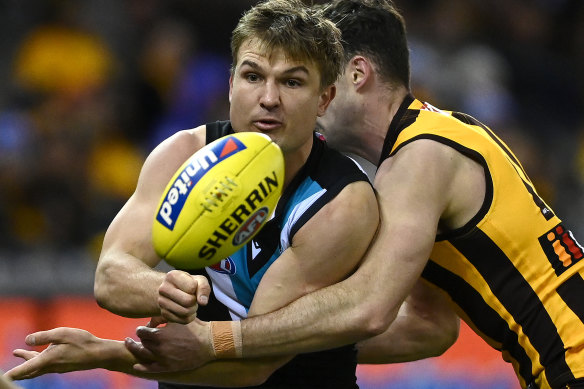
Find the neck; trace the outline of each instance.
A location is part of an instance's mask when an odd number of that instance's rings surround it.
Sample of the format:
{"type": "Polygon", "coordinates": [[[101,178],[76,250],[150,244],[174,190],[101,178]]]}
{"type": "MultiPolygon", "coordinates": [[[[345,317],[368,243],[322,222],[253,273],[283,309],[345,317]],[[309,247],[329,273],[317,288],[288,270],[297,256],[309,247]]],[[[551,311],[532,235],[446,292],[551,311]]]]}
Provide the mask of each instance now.
{"type": "Polygon", "coordinates": [[[285,167],[285,172],[284,189],[287,188],[290,183],[296,175],[301,169],[307,161],[311,153],[314,140],[311,135],[310,141],[306,143],[299,148],[293,151],[284,151],[285,167]]]}
{"type": "Polygon", "coordinates": [[[400,106],[409,91],[403,87],[386,93],[385,92],[383,97],[377,96],[371,96],[373,97],[369,104],[364,105],[369,108],[359,132],[359,139],[351,148],[350,152],[360,156],[373,164],[377,164],[380,158],[384,142],[388,129],[400,106]]]}

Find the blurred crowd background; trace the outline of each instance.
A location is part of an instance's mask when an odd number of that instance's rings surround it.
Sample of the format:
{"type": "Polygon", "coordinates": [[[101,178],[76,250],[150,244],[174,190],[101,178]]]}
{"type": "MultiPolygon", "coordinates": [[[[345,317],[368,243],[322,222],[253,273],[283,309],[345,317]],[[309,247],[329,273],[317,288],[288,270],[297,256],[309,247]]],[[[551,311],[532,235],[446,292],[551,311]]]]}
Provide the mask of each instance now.
{"type": "MultiPolygon", "coordinates": [[[[62,293],[92,293],[93,271],[105,229],[134,189],[142,162],[153,147],[172,133],[210,121],[228,118],[229,34],[244,10],[256,2],[249,0],[26,0],[0,0],[0,295],[49,296],[62,293]]],[[[512,146],[542,196],[583,240],[584,230],[584,2],[577,0],[396,0],[407,21],[411,50],[413,94],[443,109],[463,111],[478,118],[512,146]]]]}

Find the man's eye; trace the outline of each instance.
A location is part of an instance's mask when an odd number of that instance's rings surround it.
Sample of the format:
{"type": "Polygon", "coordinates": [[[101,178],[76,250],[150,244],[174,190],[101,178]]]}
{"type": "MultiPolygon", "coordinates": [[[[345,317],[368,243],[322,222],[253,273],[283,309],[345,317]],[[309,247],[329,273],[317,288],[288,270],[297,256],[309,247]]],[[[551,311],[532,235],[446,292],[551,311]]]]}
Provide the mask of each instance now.
{"type": "Polygon", "coordinates": [[[286,81],[286,85],[290,87],[297,87],[301,85],[301,84],[298,80],[292,79],[290,79],[286,81]]]}
{"type": "Polygon", "coordinates": [[[255,82],[259,80],[259,76],[256,74],[248,74],[247,73],[246,78],[249,82],[255,82]]]}

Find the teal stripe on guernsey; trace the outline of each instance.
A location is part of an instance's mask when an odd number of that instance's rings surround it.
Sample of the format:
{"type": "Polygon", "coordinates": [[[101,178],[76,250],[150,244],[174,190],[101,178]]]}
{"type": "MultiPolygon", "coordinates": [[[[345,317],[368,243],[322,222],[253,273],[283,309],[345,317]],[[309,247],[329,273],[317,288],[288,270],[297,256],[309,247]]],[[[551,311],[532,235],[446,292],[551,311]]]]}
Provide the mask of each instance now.
{"type": "MultiPolygon", "coordinates": [[[[299,206],[303,202],[308,205],[312,205],[316,199],[309,199],[317,193],[321,192],[323,188],[320,184],[309,177],[307,177],[299,186],[296,192],[294,193],[286,207],[284,220],[289,220],[292,212],[296,210],[301,209],[299,206]]],[[[299,215],[295,215],[293,219],[295,221],[299,219],[299,215]]],[[[301,213],[305,213],[306,209],[303,209],[301,213]]]]}
{"type": "MultiPolygon", "coordinates": [[[[245,246],[231,257],[236,264],[237,271],[235,275],[229,276],[238,301],[245,309],[246,313],[248,312],[256,290],[264,274],[270,265],[276,260],[279,255],[279,252],[272,255],[267,263],[251,278],[249,278],[248,264],[247,263],[248,252],[253,244],[253,240],[252,243],[245,246]]],[[[228,304],[224,303],[225,305],[229,306],[228,304]]]]}

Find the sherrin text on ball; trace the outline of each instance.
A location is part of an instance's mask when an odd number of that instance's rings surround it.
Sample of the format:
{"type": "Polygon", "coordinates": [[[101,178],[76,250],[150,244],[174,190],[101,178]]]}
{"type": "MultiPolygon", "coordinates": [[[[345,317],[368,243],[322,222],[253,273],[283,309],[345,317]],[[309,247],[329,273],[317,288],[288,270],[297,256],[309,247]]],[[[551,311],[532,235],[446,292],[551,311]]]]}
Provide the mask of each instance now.
{"type": "Polygon", "coordinates": [[[281,195],[284,182],[284,159],[281,150],[266,134],[243,132],[225,136],[210,143],[193,154],[175,173],[164,190],[154,218],[152,234],[154,248],[159,256],[172,266],[185,269],[201,268],[212,265],[232,254],[253,238],[271,217],[281,195]]]}

